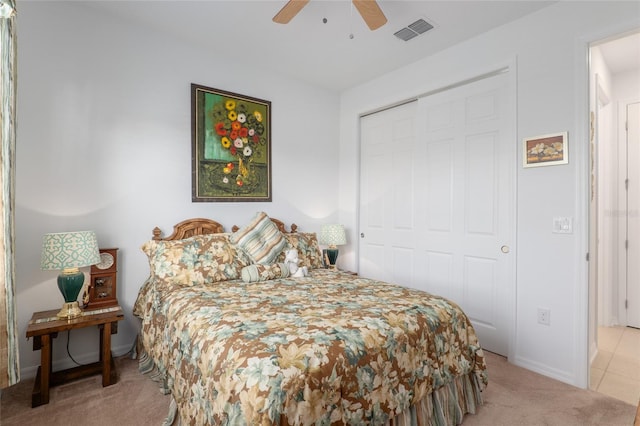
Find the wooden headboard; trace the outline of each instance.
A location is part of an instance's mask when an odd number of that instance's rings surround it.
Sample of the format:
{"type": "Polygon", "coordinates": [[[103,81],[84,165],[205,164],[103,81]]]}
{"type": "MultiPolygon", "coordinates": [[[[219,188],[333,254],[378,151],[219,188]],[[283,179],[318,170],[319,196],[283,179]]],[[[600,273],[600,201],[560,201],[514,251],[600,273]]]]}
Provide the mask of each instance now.
{"type": "MultiPolygon", "coordinates": [[[[152,239],[159,241],[167,241],[184,239],[196,235],[200,235],[217,233],[221,233],[225,232],[223,226],[214,220],[202,218],[191,218],[183,221],[175,225],[172,234],[166,237],[162,237],[162,232],[159,227],[155,227],[152,232],[153,234],[152,239]]],[[[278,219],[270,218],[272,222],[276,225],[281,232],[286,233],[286,231],[284,223],[278,219]]],[[[297,224],[291,224],[291,233],[297,232],[297,224]]],[[[236,232],[240,228],[235,225],[232,228],[232,232],[236,232]]]]}
{"type": "Polygon", "coordinates": [[[223,233],[225,228],[219,223],[210,219],[200,218],[194,218],[192,219],[188,219],[174,225],[174,229],[172,234],[166,237],[162,238],[162,231],[157,226],[153,230],[153,240],[159,240],[166,241],[184,239],[196,235],[200,235],[218,233],[223,233]]]}

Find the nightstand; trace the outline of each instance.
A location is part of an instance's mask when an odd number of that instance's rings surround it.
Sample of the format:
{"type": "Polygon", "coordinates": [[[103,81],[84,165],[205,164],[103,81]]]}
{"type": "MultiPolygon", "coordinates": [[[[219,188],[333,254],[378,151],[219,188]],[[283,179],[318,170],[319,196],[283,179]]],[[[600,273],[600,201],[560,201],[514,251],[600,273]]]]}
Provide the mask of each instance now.
{"type": "Polygon", "coordinates": [[[53,310],[34,313],[27,327],[26,338],[34,337],[33,350],[41,350],[41,364],[38,369],[32,394],[32,408],[49,403],[49,393],[50,387],[90,375],[101,373],[103,387],[114,384],[117,379],[116,369],[111,352],[111,334],[117,333],[117,323],[125,318],[121,306],[113,306],[106,308],[90,309],[84,310],[82,316],[67,320],[56,317],[58,310],[53,310]],[[100,333],[100,344],[99,361],[94,363],[80,366],[57,372],[52,372],[52,340],[62,331],[84,328],[90,326],[98,326],[100,333]]]}

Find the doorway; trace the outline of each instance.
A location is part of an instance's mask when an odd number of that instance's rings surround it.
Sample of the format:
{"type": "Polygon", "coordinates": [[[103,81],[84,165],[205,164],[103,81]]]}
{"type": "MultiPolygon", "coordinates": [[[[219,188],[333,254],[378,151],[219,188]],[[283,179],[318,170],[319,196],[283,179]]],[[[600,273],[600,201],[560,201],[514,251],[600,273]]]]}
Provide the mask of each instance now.
{"type": "Polygon", "coordinates": [[[612,346],[612,336],[620,336],[622,346],[625,335],[635,336],[636,329],[625,332],[629,325],[637,327],[636,318],[640,318],[640,280],[637,261],[640,244],[640,232],[638,226],[638,213],[640,156],[638,152],[638,131],[635,126],[640,126],[640,31],[593,43],[590,48],[591,172],[592,187],[590,217],[590,306],[589,311],[590,369],[590,388],[620,399],[633,398],[637,401],[639,395],[625,395],[623,388],[640,389],[640,375],[628,374],[623,361],[627,357],[614,351],[618,344],[612,346]]]}

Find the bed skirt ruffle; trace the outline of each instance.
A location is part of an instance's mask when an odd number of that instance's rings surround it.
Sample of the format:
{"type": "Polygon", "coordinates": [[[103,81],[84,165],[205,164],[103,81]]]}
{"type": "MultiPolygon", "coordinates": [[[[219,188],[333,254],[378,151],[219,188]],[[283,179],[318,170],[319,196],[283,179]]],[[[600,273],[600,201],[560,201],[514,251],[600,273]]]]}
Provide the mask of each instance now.
{"type": "MultiPolygon", "coordinates": [[[[484,386],[475,373],[471,372],[469,374],[456,378],[451,382],[441,387],[387,422],[387,426],[452,426],[461,424],[465,414],[475,414],[477,407],[483,404],[482,391],[484,386]]],[[[160,392],[164,395],[171,393],[163,374],[142,348],[138,345],[137,352],[140,372],[146,375],[159,384],[160,392]]],[[[163,422],[163,426],[180,426],[180,418],[177,411],[177,405],[172,395],[168,415],[163,422]]]]}
{"type": "Polygon", "coordinates": [[[423,399],[392,419],[387,424],[391,426],[451,426],[461,424],[465,414],[475,414],[477,407],[483,404],[482,393],[483,385],[476,374],[472,372],[464,376],[457,377],[451,382],[439,388],[423,399]]]}
{"type": "Polygon", "coordinates": [[[170,394],[170,390],[166,382],[164,373],[162,373],[153,360],[144,349],[140,343],[140,336],[138,336],[132,352],[132,359],[138,359],[138,371],[143,374],[149,376],[151,380],[159,384],[160,392],[164,395],[170,394]]]}

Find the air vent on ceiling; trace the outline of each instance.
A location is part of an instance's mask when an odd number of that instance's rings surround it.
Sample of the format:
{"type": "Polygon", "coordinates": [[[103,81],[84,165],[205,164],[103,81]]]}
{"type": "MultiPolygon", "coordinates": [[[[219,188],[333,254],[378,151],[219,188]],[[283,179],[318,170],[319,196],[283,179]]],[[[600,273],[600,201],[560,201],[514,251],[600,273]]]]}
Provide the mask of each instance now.
{"type": "Polygon", "coordinates": [[[407,41],[434,28],[433,26],[423,19],[418,19],[418,20],[393,34],[402,40],[407,41]]]}

